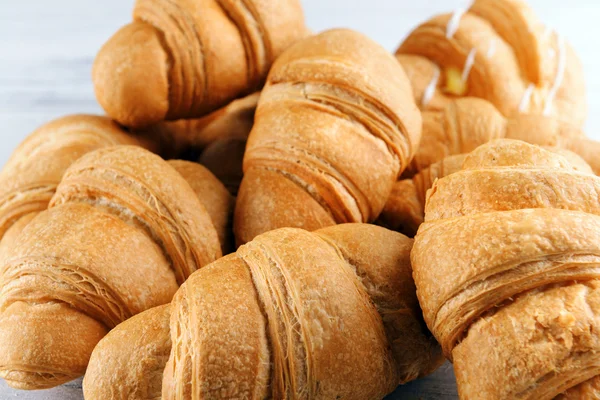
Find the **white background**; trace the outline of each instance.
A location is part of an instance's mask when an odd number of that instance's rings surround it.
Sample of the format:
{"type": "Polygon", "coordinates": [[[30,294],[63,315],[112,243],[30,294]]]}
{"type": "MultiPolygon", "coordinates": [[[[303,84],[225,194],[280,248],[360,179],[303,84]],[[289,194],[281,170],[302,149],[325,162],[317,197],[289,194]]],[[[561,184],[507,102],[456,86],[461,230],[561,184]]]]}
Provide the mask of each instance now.
{"type": "MultiPolygon", "coordinates": [[[[95,101],[90,77],[91,64],[95,54],[104,41],[120,26],[130,20],[133,0],[0,0],[0,167],[16,145],[36,127],[51,119],[65,114],[82,112],[101,113],[95,101]]],[[[365,33],[393,51],[407,33],[419,23],[435,13],[447,12],[465,3],[461,0],[303,0],[309,27],[316,31],[332,27],[350,27],[365,33]]],[[[590,114],[587,130],[590,135],[600,139],[600,68],[598,53],[598,39],[600,35],[600,0],[530,0],[531,4],[542,20],[565,35],[571,42],[583,61],[587,80],[590,114]]]]}

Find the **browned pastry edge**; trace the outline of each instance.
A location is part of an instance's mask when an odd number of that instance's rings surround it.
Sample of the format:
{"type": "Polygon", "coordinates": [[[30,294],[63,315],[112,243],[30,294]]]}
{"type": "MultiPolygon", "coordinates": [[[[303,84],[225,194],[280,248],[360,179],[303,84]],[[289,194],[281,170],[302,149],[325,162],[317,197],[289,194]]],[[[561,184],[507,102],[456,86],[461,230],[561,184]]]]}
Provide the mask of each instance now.
{"type": "Polygon", "coordinates": [[[422,323],[412,281],[409,254],[412,241],[401,235],[373,225],[347,224],[328,228],[312,234],[294,229],[283,229],[260,236],[251,244],[199,271],[180,289],[171,309],[171,358],[164,368],[163,345],[167,345],[164,310],[150,311],[120,325],[101,342],[94,352],[84,383],[84,393],[88,400],[112,398],[147,399],[147,393],[157,393],[160,382],[154,368],[164,369],[162,399],[169,399],[177,393],[185,398],[203,395],[215,398],[251,397],[256,398],[281,398],[284,392],[293,396],[295,386],[303,393],[314,390],[314,396],[328,398],[344,392],[349,399],[380,398],[400,383],[431,372],[443,361],[439,348],[422,323]],[[386,369],[385,376],[393,372],[391,381],[379,374],[366,373],[379,365],[378,352],[366,352],[363,359],[339,364],[340,357],[355,360],[357,355],[343,353],[345,348],[362,353],[367,350],[359,345],[372,324],[382,324],[390,344],[387,350],[396,357],[396,368],[386,369]],[[354,333],[338,341],[338,324],[329,313],[337,313],[344,323],[344,331],[354,333]],[[321,377],[316,389],[310,387],[311,374],[302,379],[302,372],[309,365],[309,371],[321,377]],[[366,315],[353,310],[356,294],[361,298],[360,304],[371,309],[366,315]],[[286,337],[310,353],[302,353],[279,335],[293,326],[286,337]],[[219,389],[210,383],[213,376],[216,382],[225,380],[236,383],[219,389]],[[272,301],[281,305],[280,313],[272,314],[272,301]],[[300,303],[291,308],[284,304],[286,298],[300,303]],[[310,340],[317,347],[304,347],[302,340],[310,340]],[[286,359],[276,359],[276,354],[287,354],[286,359]],[[354,374],[361,374],[362,379],[348,379],[354,374]],[[352,329],[353,324],[364,326],[361,330],[352,329]],[[279,278],[268,271],[283,272],[279,278]],[[273,368],[283,372],[283,381],[273,368]],[[192,373],[192,362],[196,367],[197,374],[192,373]],[[150,328],[153,333],[142,336],[150,328]],[[150,367],[152,374],[144,374],[150,367]],[[336,296],[324,295],[338,292],[336,296]]]}

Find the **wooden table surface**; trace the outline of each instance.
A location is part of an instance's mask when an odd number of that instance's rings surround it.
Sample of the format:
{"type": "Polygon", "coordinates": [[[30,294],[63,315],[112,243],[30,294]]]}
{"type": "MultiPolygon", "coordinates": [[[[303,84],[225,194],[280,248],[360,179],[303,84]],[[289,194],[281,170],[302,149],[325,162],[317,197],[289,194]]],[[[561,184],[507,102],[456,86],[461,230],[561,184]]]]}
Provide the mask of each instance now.
{"type": "MultiPolygon", "coordinates": [[[[456,390],[456,385],[451,364],[447,363],[431,375],[427,377],[400,387],[392,394],[384,400],[457,400],[458,396],[456,390]]],[[[42,391],[32,392],[15,391],[7,387],[4,381],[0,380],[0,399],[5,400],[9,399],[30,400],[82,400],[81,379],[54,389],[42,391]]]]}
{"type": "MultiPolygon", "coordinates": [[[[120,26],[129,20],[134,0],[21,0],[0,2],[0,163],[2,166],[16,145],[36,127],[51,119],[70,113],[102,113],[93,96],[90,73],[93,57],[103,42],[120,26]]],[[[316,31],[332,27],[349,27],[362,31],[393,51],[405,35],[420,22],[437,13],[448,12],[466,2],[459,0],[303,0],[309,26],[316,31]]],[[[566,36],[582,59],[587,80],[590,115],[587,126],[588,135],[600,140],[600,70],[596,38],[600,37],[600,3],[596,0],[529,0],[542,20],[566,36]]],[[[457,399],[457,394],[451,365],[447,364],[432,376],[399,388],[389,399],[457,399]]],[[[0,399],[55,400],[82,400],[81,383],[75,382],[49,391],[21,392],[10,390],[0,379],[0,399]]]]}

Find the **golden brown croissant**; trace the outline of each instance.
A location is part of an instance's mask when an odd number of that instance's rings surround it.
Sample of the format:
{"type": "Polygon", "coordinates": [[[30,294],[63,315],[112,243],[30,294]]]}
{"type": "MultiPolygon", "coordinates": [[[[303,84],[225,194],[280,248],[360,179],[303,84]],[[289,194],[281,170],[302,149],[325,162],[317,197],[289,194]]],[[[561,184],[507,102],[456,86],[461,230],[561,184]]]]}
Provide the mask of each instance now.
{"type": "Polygon", "coordinates": [[[307,34],[300,2],[296,0],[209,0],[201,2],[189,0],[137,0],[133,14],[134,21],[120,29],[102,48],[96,58],[93,69],[93,80],[98,101],[109,115],[123,125],[140,128],[165,120],[201,117],[246,94],[251,93],[261,86],[273,61],[289,46],[307,34]]]}
{"type": "MultiPolygon", "coordinates": [[[[205,195],[206,185],[214,188],[218,183],[214,177],[205,184],[207,172],[199,164],[168,163],[142,148],[131,146],[120,146],[94,151],[79,159],[66,172],[47,210],[40,213],[24,228],[11,247],[5,250],[0,271],[0,374],[13,388],[38,389],[58,385],[82,375],[94,346],[113,326],[142,311],[169,302],[179,286],[191,273],[221,256],[218,232],[207,211],[211,203],[226,204],[229,194],[221,185],[222,199],[211,199],[217,192],[205,195]],[[206,210],[198,198],[205,198],[206,210]]],[[[221,212],[213,206],[215,216],[221,212]]]]}
{"type": "Polygon", "coordinates": [[[160,398],[164,399],[243,398],[380,399],[401,383],[432,372],[440,363],[440,349],[422,325],[408,258],[413,241],[400,234],[368,224],[343,224],[311,233],[299,229],[285,228],[261,235],[232,254],[195,273],[180,289],[171,305],[148,311],[120,325],[99,343],[93,354],[84,381],[84,393],[87,400],[141,399],[160,398]]]}
{"type": "MultiPolygon", "coordinates": [[[[443,159],[422,170],[411,178],[397,181],[394,185],[391,193],[381,214],[378,219],[377,223],[388,228],[402,233],[412,238],[424,220],[427,191],[431,188],[435,181],[460,170],[467,154],[457,154],[443,159]]],[[[571,151],[556,147],[546,147],[546,149],[563,156],[579,171],[592,174],[593,170],[581,157],[571,151]]]]}
{"type": "Polygon", "coordinates": [[[468,8],[459,9],[451,14],[437,16],[420,25],[406,38],[397,51],[397,56],[412,82],[416,98],[423,109],[440,109],[457,96],[470,96],[484,99],[492,103],[503,115],[510,117],[523,113],[548,116],[578,127],[582,126],[587,114],[582,66],[572,49],[561,36],[544,26],[536,17],[531,9],[522,0],[474,0],[468,8]]]}
{"type": "Polygon", "coordinates": [[[121,144],[139,144],[136,139],[124,133],[115,123],[104,117],[84,115],[74,115],[57,119],[46,124],[31,134],[15,151],[0,173],[0,240],[4,236],[8,229],[20,219],[29,214],[45,210],[56,189],[66,169],[81,156],[96,149],[121,144]]]}
{"type": "Polygon", "coordinates": [[[481,99],[471,97],[457,99],[449,102],[441,110],[427,110],[423,112],[423,135],[421,144],[409,168],[410,173],[415,173],[448,156],[470,152],[479,146],[493,139],[505,138],[521,140],[534,144],[545,146],[558,146],[579,154],[592,168],[596,174],[600,174],[600,143],[586,138],[580,129],[553,118],[535,115],[520,114],[507,119],[498,112],[491,103],[481,99]]]}
{"type": "Polygon", "coordinates": [[[238,244],[246,243],[259,234],[280,227],[298,227],[311,230],[338,223],[373,221],[380,213],[399,173],[405,169],[417,148],[421,130],[421,116],[414,102],[409,82],[398,63],[384,49],[361,34],[348,30],[331,30],[306,39],[289,48],[274,64],[260,98],[254,126],[248,141],[244,163],[244,175],[235,210],[234,229],[238,244]]]}
{"type": "Polygon", "coordinates": [[[600,260],[600,178],[588,172],[579,171],[563,156],[520,141],[500,140],[481,146],[465,159],[462,170],[438,180],[431,189],[427,203],[425,222],[419,229],[411,255],[417,292],[427,324],[438,339],[446,355],[453,360],[460,396],[464,399],[550,399],[600,374],[600,366],[597,355],[600,350],[600,283],[598,271],[600,260]]]}

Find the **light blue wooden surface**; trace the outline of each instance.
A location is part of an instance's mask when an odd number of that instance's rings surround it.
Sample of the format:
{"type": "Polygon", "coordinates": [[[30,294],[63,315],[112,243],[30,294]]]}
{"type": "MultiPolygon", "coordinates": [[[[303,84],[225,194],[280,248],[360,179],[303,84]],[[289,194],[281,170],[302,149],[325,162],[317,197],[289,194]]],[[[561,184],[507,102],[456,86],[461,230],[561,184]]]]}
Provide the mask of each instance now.
{"type": "MultiPolygon", "coordinates": [[[[432,375],[417,381],[412,382],[399,388],[384,400],[457,400],[456,386],[451,366],[448,362],[432,375]]],[[[0,399],[5,400],[9,399],[32,400],[82,400],[81,379],[57,388],[45,391],[31,392],[14,391],[7,387],[5,383],[0,380],[0,399]]]]}
{"type": "MultiPolygon", "coordinates": [[[[90,72],[93,57],[104,41],[120,26],[129,20],[133,0],[24,0],[16,1],[0,0],[0,165],[3,165],[16,145],[36,127],[51,119],[70,113],[102,113],[93,96],[90,72]]],[[[332,27],[350,27],[366,33],[392,51],[412,28],[433,14],[452,10],[465,2],[459,0],[303,0],[309,25],[315,32],[332,27]]],[[[600,71],[597,43],[600,33],[600,3],[596,0],[529,0],[542,20],[565,35],[582,59],[588,84],[590,113],[586,131],[600,141],[600,71]]],[[[411,400],[422,399],[432,400],[457,398],[451,367],[448,363],[434,375],[401,388],[390,398],[411,400]]],[[[4,382],[0,380],[0,399],[53,400],[82,400],[80,383],[76,382],[50,391],[34,392],[19,392],[8,389],[4,382]]]]}

